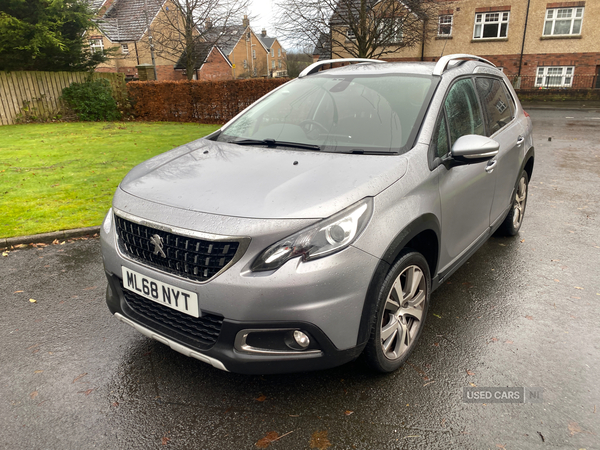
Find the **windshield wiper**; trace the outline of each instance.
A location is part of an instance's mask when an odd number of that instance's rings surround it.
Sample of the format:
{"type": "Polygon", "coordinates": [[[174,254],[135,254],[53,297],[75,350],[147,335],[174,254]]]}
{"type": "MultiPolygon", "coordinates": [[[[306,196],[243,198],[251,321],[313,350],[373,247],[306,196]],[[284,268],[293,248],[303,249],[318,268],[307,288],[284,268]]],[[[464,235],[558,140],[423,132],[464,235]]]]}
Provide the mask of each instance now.
{"type": "Polygon", "coordinates": [[[263,140],[246,139],[229,141],[229,143],[240,145],[265,145],[270,148],[283,147],[287,147],[303,149],[316,151],[320,151],[321,147],[317,145],[308,144],[291,142],[281,141],[277,141],[273,139],[268,138],[263,140]]]}
{"type": "Polygon", "coordinates": [[[362,150],[360,150],[356,149],[349,152],[347,153],[354,154],[375,155],[394,155],[398,152],[384,151],[362,150]]]}

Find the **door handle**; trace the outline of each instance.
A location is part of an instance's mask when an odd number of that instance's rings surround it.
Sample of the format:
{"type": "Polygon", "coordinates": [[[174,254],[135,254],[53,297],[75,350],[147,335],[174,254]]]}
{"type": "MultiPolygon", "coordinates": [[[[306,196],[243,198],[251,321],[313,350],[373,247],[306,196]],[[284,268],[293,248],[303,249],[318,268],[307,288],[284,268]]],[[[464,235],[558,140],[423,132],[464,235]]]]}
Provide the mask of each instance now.
{"type": "Polygon", "coordinates": [[[525,141],[525,139],[523,136],[519,136],[516,143],[518,147],[519,146],[525,141]]]}
{"type": "Polygon", "coordinates": [[[485,171],[489,173],[493,172],[494,169],[497,164],[498,161],[496,160],[491,160],[487,165],[485,169],[485,171]]]}

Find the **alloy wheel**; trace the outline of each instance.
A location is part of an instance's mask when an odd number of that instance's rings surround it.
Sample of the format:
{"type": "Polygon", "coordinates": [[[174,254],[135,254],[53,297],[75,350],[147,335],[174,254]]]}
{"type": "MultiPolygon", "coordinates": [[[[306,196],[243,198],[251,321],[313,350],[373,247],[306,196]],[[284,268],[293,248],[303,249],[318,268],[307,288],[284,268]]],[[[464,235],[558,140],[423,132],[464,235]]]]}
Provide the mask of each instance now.
{"type": "Polygon", "coordinates": [[[396,279],[387,297],[382,318],[380,331],[381,345],[384,356],[390,360],[396,360],[404,356],[417,336],[424,319],[423,315],[427,293],[427,286],[426,279],[421,269],[415,265],[410,265],[401,272],[396,279]]]}

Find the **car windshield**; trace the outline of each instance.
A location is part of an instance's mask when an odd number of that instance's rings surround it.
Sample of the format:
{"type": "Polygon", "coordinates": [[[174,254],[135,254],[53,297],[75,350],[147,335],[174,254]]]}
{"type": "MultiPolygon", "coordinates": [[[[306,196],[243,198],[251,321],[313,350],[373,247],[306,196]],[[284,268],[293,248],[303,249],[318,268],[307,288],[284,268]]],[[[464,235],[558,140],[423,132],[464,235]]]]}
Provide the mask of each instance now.
{"type": "Polygon", "coordinates": [[[242,144],[263,145],[330,152],[359,153],[399,153],[413,141],[433,89],[432,77],[411,75],[358,76],[354,74],[347,76],[319,75],[298,79],[285,85],[250,109],[222,131],[217,140],[242,144]]]}

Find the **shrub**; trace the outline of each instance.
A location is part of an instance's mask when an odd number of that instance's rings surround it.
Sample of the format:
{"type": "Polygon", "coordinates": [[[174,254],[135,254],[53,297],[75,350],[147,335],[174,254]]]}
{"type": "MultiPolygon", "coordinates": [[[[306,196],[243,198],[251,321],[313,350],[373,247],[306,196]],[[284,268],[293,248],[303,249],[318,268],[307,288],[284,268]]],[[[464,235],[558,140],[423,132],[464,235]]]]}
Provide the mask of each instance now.
{"type": "Polygon", "coordinates": [[[281,78],[264,79],[259,78],[244,80],[210,81],[162,81],[131,82],[127,83],[128,94],[133,106],[133,112],[136,118],[147,121],[165,121],[196,122],[206,124],[223,124],[231,119],[245,108],[264,95],[289,80],[281,78]]]}
{"type": "Polygon", "coordinates": [[[99,79],[93,80],[89,79],[83,83],[73,83],[62,91],[62,98],[77,115],[79,120],[86,121],[97,121],[104,120],[108,121],[117,120],[121,118],[116,102],[112,95],[112,89],[108,80],[104,79],[99,79]]]}

